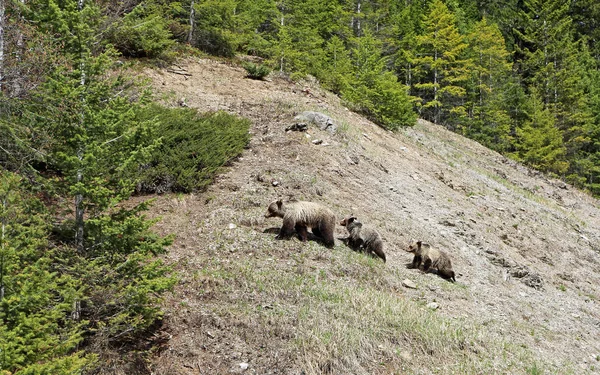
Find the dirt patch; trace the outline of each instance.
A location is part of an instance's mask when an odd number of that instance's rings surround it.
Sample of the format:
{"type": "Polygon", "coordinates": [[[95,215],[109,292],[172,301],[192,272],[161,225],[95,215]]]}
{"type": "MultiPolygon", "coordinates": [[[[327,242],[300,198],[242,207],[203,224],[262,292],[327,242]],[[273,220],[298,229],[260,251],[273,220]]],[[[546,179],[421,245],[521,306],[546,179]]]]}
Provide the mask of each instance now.
{"type": "MultiPolygon", "coordinates": [[[[165,332],[171,337],[151,362],[154,373],[175,374],[255,373],[260,374],[375,373],[443,373],[446,365],[461,373],[535,373],[537,368],[553,373],[595,373],[600,367],[600,275],[600,212],[598,201],[564,183],[546,177],[439,126],[421,121],[414,127],[391,134],[345,108],[338,98],[312,82],[294,83],[275,76],[267,81],[246,80],[243,68],[203,58],[182,65],[191,76],[145,70],[166,103],[197,108],[202,111],[223,110],[252,119],[252,141],[242,156],[202,195],[160,195],[150,214],[163,217],[156,227],[159,232],[178,235],[167,259],[183,275],[174,295],[166,301],[165,332]],[[387,264],[350,251],[341,241],[330,251],[316,242],[275,241],[273,232],[282,219],[263,219],[267,204],[278,196],[317,201],[330,207],[339,218],[351,213],[380,232],[385,245],[387,264]],[[450,254],[457,277],[456,285],[406,267],[412,256],[403,250],[412,237],[433,244],[450,254]],[[286,131],[299,113],[309,110],[326,114],[335,122],[335,134],[310,123],[305,131],[286,131]],[[412,328],[431,315],[456,331],[431,333],[402,327],[409,321],[412,328]],[[408,277],[418,288],[404,288],[401,283],[408,277]],[[495,353],[496,345],[507,350],[507,358],[495,353]],[[425,306],[432,301],[440,306],[433,313],[425,306]],[[413,307],[407,311],[397,310],[400,303],[413,307]],[[320,316],[331,321],[319,329],[320,316]],[[401,323],[391,312],[407,316],[401,323]],[[360,339],[356,326],[361,327],[366,338],[360,339]],[[459,329],[469,333],[461,339],[459,329]],[[449,347],[445,353],[438,344],[449,347]]],[[[336,237],[346,237],[345,229],[337,226],[336,237]]]]}

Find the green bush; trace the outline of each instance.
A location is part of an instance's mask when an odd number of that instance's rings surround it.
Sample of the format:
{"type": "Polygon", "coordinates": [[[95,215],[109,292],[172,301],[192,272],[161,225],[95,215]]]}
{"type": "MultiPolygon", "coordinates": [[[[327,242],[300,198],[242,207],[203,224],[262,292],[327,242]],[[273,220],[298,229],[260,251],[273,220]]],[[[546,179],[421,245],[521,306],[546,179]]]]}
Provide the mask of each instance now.
{"type": "Polygon", "coordinates": [[[225,32],[216,28],[210,28],[202,29],[198,28],[194,33],[192,45],[202,51],[215,56],[230,58],[235,57],[235,47],[232,41],[225,32]]]}
{"type": "Polygon", "coordinates": [[[137,115],[141,121],[156,118],[160,123],[159,133],[163,137],[162,145],[153,153],[151,162],[142,167],[141,180],[138,186],[138,191],[148,193],[161,193],[169,191],[188,192],[202,190],[212,181],[218,170],[234,158],[239,155],[248,142],[250,121],[224,112],[219,112],[201,115],[196,110],[187,108],[167,108],[156,105],[152,105],[145,108],[137,115]]]}
{"type": "Polygon", "coordinates": [[[80,348],[87,321],[75,321],[70,318],[74,301],[82,298],[80,281],[65,273],[58,272],[65,260],[64,255],[59,247],[49,246],[50,226],[51,219],[43,204],[28,190],[32,188],[30,181],[10,172],[0,169],[0,260],[0,374],[77,374],[94,362],[94,356],[85,354],[80,348]]]}
{"type": "Polygon", "coordinates": [[[139,5],[117,22],[114,25],[108,32],[107,39],[117,50],[125,56],[138,57],[158,57],[166,51],[175,43],[169,30],[167,22],[159,13],[146,9],[144,5],[139,5]]]}
{"type": "Polygon", "coordinates": [[[268,67],[264,65],[256,64],[249,62],[245,62],[241,64],[247,72],[247,77],[254,79],[261,80],[268,75],[271,71],[268,67]]]}

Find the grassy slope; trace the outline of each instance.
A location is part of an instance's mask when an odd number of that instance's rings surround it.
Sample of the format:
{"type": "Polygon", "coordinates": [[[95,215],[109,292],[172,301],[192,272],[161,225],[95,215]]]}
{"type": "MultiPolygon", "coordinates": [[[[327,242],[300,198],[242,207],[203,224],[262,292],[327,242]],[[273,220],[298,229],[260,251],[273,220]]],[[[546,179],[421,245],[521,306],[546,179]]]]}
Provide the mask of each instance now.
{"type": "MultiPolygon", "coordinates": [[[[156,229],[178,234],[169,258],[183,276],[175,294],[167,302],[166,331],[171,337],[149,366],[157,374],[209,374],[242,372],[239,363],[250,363],[245,373],[268,374],[367,374],[594,373],[598,368],[600,323],[598,262],[599,218],[598,202],[577,191],[536,174],[468,140],[423,122],[394,136],[342,107],[338,99],[309,82],[299,86],[280,79],[264,82],[246,80],[242,69],[204,59],[187,65],[191,78],[158,72],[148,72],[169,103],[175,103],[184,97],[187,105],[204,110],[224,109],[253,119],[251,148],[205,193],[198,195],[159,196],[152,213],[163,217],[156,229]],[[315,242],[275,241],[273,232],[282,220],[262,218],[268,202],[279,196],[319,201],[330,206],[339,217],[352,212],[381,231],[386,246],[387,264],[351,251],[340,241],[332,251],[315,242]],[[405,267],[411,258],[403,249],[410,238],[420,238],[450,252],[458,278],[456,285],[405,267]],[[307,134],[283,131],[297,113],[308,108],[329,114],[340,127],[335,136],[311,126],[307,134]],[[415,290],[401,286],[406,277],[418,284],[415,290]],[[539,290],[528,286],[538,275],[543,283],[539,290]],[[314,138],[323,139],[327,146],[312,145],[314,138]],[[441,306],[437,311],[425,306],[434,301],[441,306]]],[[[337,227],[337,237],[344,237],[344,229],[337,227]]]]}

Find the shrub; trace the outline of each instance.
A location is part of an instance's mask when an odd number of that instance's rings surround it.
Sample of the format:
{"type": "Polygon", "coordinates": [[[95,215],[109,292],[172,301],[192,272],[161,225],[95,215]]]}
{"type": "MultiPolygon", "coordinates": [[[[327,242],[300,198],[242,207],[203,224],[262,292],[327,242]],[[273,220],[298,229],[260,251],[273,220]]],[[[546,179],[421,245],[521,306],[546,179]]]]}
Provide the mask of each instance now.
{"type": "Polygon", "coordinates": [[[141,180],[138,186],[138,191],[150,193],[161,193],[169,191],[188,192],[202,190],[210,183],[219,169],[240,154],[249,141],[249,120],[222,112],[201,115],[196,110],[188,108],[167,108],[156,105],[147,106],[138,116],[142,120],[156,118],[160,123],[159,133],[163,138],[162,145],[154,151],[151,162],[143,166],[141,172],[141,180]]]}
{"type": "Polygon", "coordinates": [[[235,47],[230,38],[228,38],[224,32],[216,28],[208,28],[206,29],[197,29],[194,34],[192,45],[202,51],[215,56],[230,58],[235,57],[235,47]]]}
{"type": "Polygon", "coordinates": [[[245,62],[241,64],[247,72],[247,77],[254,79],[261,80],[268,75],[271,71],[268,67],[264,65],[256,64],[249,62],[245,62]]]}
{"type": "Polygon", "coordinates": [[[160,14],[147,10],[143,5],[138,5],[111,28],[108,32],[107,40],[114,45],[117,50],[125,56],[138,57],[158,57],[162,54],[175,43],[172,39],[172,35],[164,18],[160,14]]]}

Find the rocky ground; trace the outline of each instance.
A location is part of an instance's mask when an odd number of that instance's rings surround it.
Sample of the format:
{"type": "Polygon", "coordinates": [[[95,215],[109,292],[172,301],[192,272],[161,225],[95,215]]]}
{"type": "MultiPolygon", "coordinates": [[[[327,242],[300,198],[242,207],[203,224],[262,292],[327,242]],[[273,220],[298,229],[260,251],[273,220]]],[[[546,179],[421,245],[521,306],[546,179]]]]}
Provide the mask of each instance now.
{"type": "MultiPolygon", "coordinates": [[[[184,105],[204,111],[222,110],[252,119],[252,140],[240,159],[233,162],[207,191],[196,195],[159,195],[151,213],[162,218],[155,228],[162,233],[177,234],[167,259],[183,276],[173,295],[165,303],[166,315],[163,330],[167,339],[146,369],[154,374],[197,374],[250,373],[261,374],[518,373],[529,374],[600,373],[600,202],[560,181],[549,178],[436,125],[423,121],[393,134],[345,108],[338,98],[310,81],[295,83],[273,74],[265,81],[248,80],[242,67],[213,60],[197,58],[165,70],[145,70],[163,100],[170,105],[184,105]],[[282,220],[262,217],[269,202],[279,197],[317,201],[330,207],[340,219],[350,213],[379,230],[384,240],[387,263],[351,252],[340,240],[332,251],[313,241],[276,241],[273,236],[282,220]],[[413,237],[438,247],[450,254],[458,278],[455,284],[406,267],[413,257],[404,251],[413,237]],[[330,117],[334,125],[322,130],[318,123],[293,118],[304,111],[316,111],[330,117]],[[408,279],[416,288],[408,288],[401,283],[408,279]],[[308,124],[289,131],[285,129],[300,123],[308,124]]],[[[345,237],[344,227],[336,227],[336,237],[345,237]]]]}

